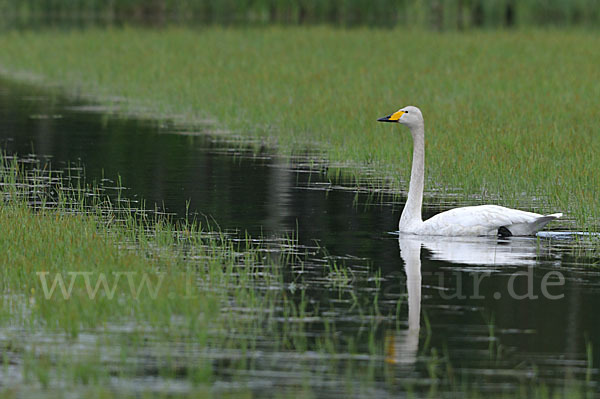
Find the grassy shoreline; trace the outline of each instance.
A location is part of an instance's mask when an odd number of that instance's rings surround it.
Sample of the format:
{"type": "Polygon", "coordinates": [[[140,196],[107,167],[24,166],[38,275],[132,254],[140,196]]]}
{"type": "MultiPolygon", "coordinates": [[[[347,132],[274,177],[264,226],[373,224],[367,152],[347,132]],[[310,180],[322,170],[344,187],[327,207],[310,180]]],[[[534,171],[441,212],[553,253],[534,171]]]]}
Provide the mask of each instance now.
{"type": "MultiPolygon", "coordinates": [[[[361,326],[347,336],[325,314],[327,307],[311,306],[312,295],[301,279],[283,279],[287,269],[297,270],[297,277],[304,275],[301,248],[295,248],[292,240],[268,248],[247,237],[247,243],[234,242],[225,236],[205,231],[193,223],[174,224],[161,216],[151,219],[132,209],[105,201],[103,196],[85,196],[99,191],[61,185],[52,172],[30,161],[19,164],[16,157],[0,161],[0,232],[0,262],[3,288],[2,339],[4,369],[22,376],[0,390],[3,394],[61,396],[65,389],[94,397],[128,396],[135,397],[218,397],[222,393],[211,384],[229,372],[234,383],[242,382],[255,361],[278,361],[293,365],[293,376],[301,369],[304,376],[285,386],[280,396],[315,397],[319,388],[311,385],[323,370],[337,370],[347,367],[340,386],[349,393],[364,390],[366,396],[381,386],[412,391],[411,382],[402,389],[396,383],[378,380],[382,368],[392,375],[396,365],[385,363],[386,342],[380,334],[396,319],[396,330],[404,329],[399,311],[403,304],[377,303],[381,291],[379,274],[365,273],[364,279],[349,276],[343,261],[327,260],[318,266],[337,299],[353,297],[349,304],[361,326]],[[128,383],[139,384],[140,378],[146,383],[158,380],[159,392],[145,391],[127,392],[128,383]],[[353,291],[364,283],[371,294],[359,299],[353,291]],[[54,295],[47,294],[59,274],[66,282],[55,286],[54,295]],[[310,323],[322,323],[323,332],[308,331],[310,323]],[[70,280],[75,282],[67,300],[62,289],[69,290],[70,280]],[[113,286],[117,294],[112,299],[106,291],[113,286]],[[34,207],[26,200],[33,195],[34,207]],[[144,285],[144,275],[151,280],[144,285]],[[299,284],[291,288],[290,280],[299,284]]],[[[426,344],[421,355],[435,383],[420,388],[432,395],[468,387],[468,396],[479,397],[478,380],[457,379],[451,369],[451,359],[426,344]]],[[[253,389],[242,384],[225,391],[231,397],[253,397],[253,389]]],[[[545,384],[535,381],[519,383],[520,392],[547,392],[545,384]]],[[[569,397],[584,397],[577,390],[569,397]]],[[[502,392],[490,396],[505,397],[502,392]]]]}
{"type": "Polygon", "coordinates": [[[600,55],[592,50],[600,46],[600,39],[591,32],[550,30],[481,32],[441,34],[420,31],[340,30],[322,27],[306,28],[234,29],[212,28],[199,30],[172,28],[156,31],[133,28],[63,32],[9,33],[0,35],[0,65],[4,75],[31,74],[46,82],[57,83],[69,92],[92,94],[106,104],[115,104],[115,98],[124,99],[120,110],[200,126],[210,123],[213,129],[223,129],[260,139],[287,154],[312,146],[322,149],[333,164],[351,165],[349,173],[359,178],[365,166],[373,169],[393,189],[405,188],[409,174],[411,145],[409,133],[376,123],[374,119],[409,103],[422,107],[426,119],[428,191],[459,191],[465,199],[476,195],[476,202],[491,201],[506,205],[518,205],[541,212],[564,211],[582,229],[597,229],[600,218],[598,184],[600,165],[595,111],[600,105],[600,55]]]}
{"type": "MultiPolygon", "coordinates": [[[[5,372],[10,369],[20,377],[2,388],[2,392],[10,391],[26,393],[41,388],[47,396],[63,384],[89,395],[101,397],[115,388],[108,388],[111,379],[134,380],[137,376],[155,373],[167,383],[178,378],[189,385],[186,396],[209,396],[207,388],[213,380],[213,366],[209,360],[175,352],[178,345],[195,354],[215,348],[239,349],[253,346],[251,338],[232,342],[224,338],[228,329],[255,328],[252,324],[224,311],[224,303],[242,303],[261,309],[271,306],[276,297],[256,295],[254,279],[257,267],[265,268],[260,281],[278,278],[261,259],[260,248],[234,243],[225,236],[206,232],[194,222],[176,224],[161,216],[150,218],[145,211],[112,204],[109,200],[93,188],[66,186],[49,171],[33,172],[15,159],[0,157],[0,231],[2,290],[0,319],[5,372]]],[[[266,317],[257,317],[254,323],[265,322],[266,317]]]]}
{"type": "MultiPolygon", "coordinates": [[[[61,185],[44,186],[39,184],[50,172],[28,179],[20,166],[1,164],[0,242],[2,285],[0,320],[3,335],[0,339],[5,373],[19,375],[0,389],[1,395],[61,397],[65,389],[87,397],[218,397],[244,398],[258,395],[243,379],[257,358],[269,363],[269,351],[279,352],[286,364],[291,363],[295,379],[277,392],[280,396],[313,397],[319,393],[310,384],[324,370],[346,369],[345,375],[336,375],[336,393],[372,395],[372,389],[386,389],[424,396],[455,397],[457,392],[466,397],[480,398],[479,380],[454,374],[449,356],[426,344],[419,356],[434,382],[429,386],[411,385],[411,377],[403,388],[392,379],[398,365],[387,361],[387,342],[380,335],[386,318],[394,319],[375,303],[356,299],[352,307],[360,308],[361,327],[353,340],[345,341],[335,323],[324,322],[324,332],[307,334],[309,319],[320,319],[328,309],[313,308],[305,288],[298,287],[298,296],[283,284],[281,265],[290,265],[298,254],[294,247],[282,250],[278,261],[275,248],[263,248],[258,244],[236,244],[223,235],[204,234],[199,225],[189,224],[175,225],[160,216],[150,221],[128,208],[114,208],[103,200],[83,201],[85,191],[69,190],[32,206],[26,201],[30,193],[60,191],[61,185]],[[216,380],[223,381],[228,371],[236,385],[220,390],[212,385],[216,380]],[[148,386],[141,390],[127,387],[142,382],[148,386]],[[379,380],[382,368],[390,380],[379,380]],[[65,283],[52,284],[62,274],[65,283]],[[144,286],[142,276],[150,276],[144,286]],[[296,377],[302,371],[304,380],[296,377]],[[102,275],[108,276],[102,285],[102,275]]],[[[565,380],[564,384],[550,389],[544,382],[521,380],[514,391],[488,392],[489,397],[586,397],[589,388],[582,382],[565,380]]],[[[321,265],[339,276],[331,282],[341,299],[348,283],[344,265],[321,265]]],[[[396,329],[403,330],[402,322],[396,319],[396,329]]],[[[432,332],[422,333],[427,343],[432,332]]],[[[490,350],[490,361],[499,355],[490,350]]]]}
{"type": "MultiPolygon", "coordinates": [[[[366,312],[359,317],[365,330],[357,333],[355,339],[369,337],[369,343],[341,340],[337,330],[326,320],[322,322],[331,328],[314,335],[306,333],[312,319],[319,320],[319,310],[310,305],[306,287],[288,289],[283,275],[304,256],[292,238],[269,242],[256,238],[234,239],[193,221],[174,222],[164,215],[129,207],[122,197],[113,203],[104,187],[90,187],[78,178],[73,186],[70,178],[45,168],[33,158],[0,157],[0,273],[2,284],[0,320],[4,372],[19,376],[0,389],[0,393],[13,392],[25,395],[38,392],[50,397],[66,386],[88,397],[120,396],[145,397],[216,397],[211,384],[228,372],[237,385],[223,390],[230,397],[247,397],[253,391],[245,385],[245,371],[252,370],[255,356],[261,358],[274,352],[273,362],[280,353],[296,352],[308,380],[316,363],[334,370],[346,360],[330,359],[334,354],[358,354],[351,383],[375,384],[375,374],[366,372],[373,360],[382,358],[384,343],[374,337],[382,330],[381,320],[369,316],[377,313],[377,305],[355,297],[354,305],[366,312]],[[157,388],[129,391],[127,387],[141,378],[146,382],[155,381],[157,388]],[[360,361],[361,354],[370,361],[360,361]]],[[[282,388],[282,396],[288,390],[298,397],[313,397],[311,386],[291,383],[282,388]]],[[[325,262],[322,266],[325,271],[336,265],[325,262]]]]}

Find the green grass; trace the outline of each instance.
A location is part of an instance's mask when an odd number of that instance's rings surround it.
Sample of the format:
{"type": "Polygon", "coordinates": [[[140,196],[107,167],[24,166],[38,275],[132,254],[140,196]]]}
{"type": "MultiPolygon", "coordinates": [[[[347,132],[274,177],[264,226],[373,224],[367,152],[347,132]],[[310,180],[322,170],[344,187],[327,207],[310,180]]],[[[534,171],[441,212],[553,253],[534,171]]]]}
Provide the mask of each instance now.
{"type": "MultiPolygon", "coordinates": [[[[325,290],[311,295],[308,290],[318,289],[307,284],[303,262],[320,255],[311,251],[305,258],[292,238],[277,245],[249,238],[239,242],[190,221],[174,222],[166,217],[111,203],[101,187],[88,187],[78,178],[76,186],[69,186],[58,174],[34,162],[3,157],[0,161],[0,236],[0,344],[4,373],[22,375],[22,383],[2,386],[1,395],[60,397],[65,388],[86,397],[139,396],[125,388],[128,381],[138,385],[140,379],[160,378],[157,394],[149,388],[141,393],[142,397],[222,397],[210,389],[218,374],[241,372],[241,388],[228,391],[233,398],[252,396],[252,391],[243,388],[245,372],[254,370],[254,361],[267,359],[271,352],[279,353],[288,368],[287,354],[294,354],[292,375],[306,374],[304,383],[290,383],[277,392],[283,397],[314,397],[313,377],[327,369],[341,388],[354,393],[358,388],[369,395],[377,385],[394,391],[401,390],[394,378],[397,369],[384,361],[387,344],[382,335],[393,337],[401,329],[390,312],[397,313],[395,306],[379,304],[381,274],[367,273],[361,280],[336,258],[319,264],[325,290]],[[320,307],[318,297],[332,290],[332,298],[350,299],[341,318],[355,317],[357,330],[350,332],[336,325],[336,318],[325,313],[340,310],[331,304],[320,307]],[[66,286],[56,286],[52,295],[47,294],[59,274],[66,286]],[[182,395],[169,394],[169,388],[183,383],[182,395]],[[103,275],[109,290],[114,288],[114,297],[100,284],[103,275]],[[210,358],[211,353],[225,356],[222,362],[210,358]],[[299,284],[294,290],[286,284],[290,280],[299,284]],[[140,285],[146,275],[151,285],[140,285]],[[381,381],[381,374],[388,375],[390,381],[381,381]],[[97,294],[89,293],[100,283],[97,294]],[[293,274],[286,281],[284,273],[293,274]],[[360,293],[361,286],[369,292],[360,293]]],[[[425,367],[432,381],[426,385],[410,376],[406,391],[414,389],[426,396],[449,395],[464,390],[468,397],[480,397],[480,382],[454,373],[449,354],[428,345],[432,333],[426,318],[422,350],[417,364],[425,367]]],[[[584,397],[588,389],[580,382],[570,381],[549,391],[543,381],[519,381],[506,397],[560,397],[563,389],[569,390],[567,397],[584,397]]],[[[587,344],[589,379],[593,370],[592,347],[587,344]]],[[[502,354],[490,346],[490,362],[502,354]]],[[[488,322],[491,338],[494,334],[493,320],[488,322]]],[[[504,397],[505,392],[495,392],[491,397],[504,397]]],[[[282,364],[273,359],[272,369],[282,364]]]]}
{"type": "MultiPolygon", "coordinates": [[[[475,197],[475,202],[491,201],[546,212],[564,211],[583,229],[596,229],[600,214],[598,186],[600,171],[597,110],[600,106],[599,36],[592,32],[551,30],[436,34],[430,32],[394,30],[342,30],[320,27],[308,28],[223,29],[211,28],[197,30],[171,28],[163,30],[123,29],[0,34],[0,66],[6,76],[36,77],[46,83],[58,84],[75,94],[92,94],[107,103],[115,103],[115,97],[126,99],[126,108],[153,117],[174,119],[181,123],[202,124],[209,121],[213,130],[227,129],[246,136],[259,136],[270,145],[277,145],[281,152],[303,151],[308,145],[323,150],[333,165],[351,166],[344,173],[361,177],[364,167],[373,168],[386,186],[405,189],[410,167],[411,142],[407,130],[374,121],[408,103],[421,107],[426,123],[428,191],[458,191],[463,199],[475,197]]],[[[332,177],[340,172],[332,168],[332,177]]]]}
{"type": "MultiPolygon", "coordinates": [[[[140,213],[132,213],[125,209],[116,209],[105,199],[86,202],[83,194],[89,190],[66,191],[61,184],[42,185],[52,174],[35,173],[35,177],[18,163],[3,159],[0,168],[1,197],[4,203],[0,208],[0,269],[2,285],[0,320],[5,367],[16,362],[26,385],[57,389],[57,383],[92,391],[94,396],[101,396],[110,377],[132,378],[143,373],[146,366],[138,357],[144,354],[154,360],[158,374],[167,378],[177,371],[198,386],[201,393],[212,380],[211,363],[191,357],[172,360],[168,347],[177,342],[199,351],[219,343],[214,339],[231,322],[221,310],[223,300],[233,292],[227,286],[238,285],[235,298],[246,300],[245,280],[241,274],[234,275],[231,270],[238,261],[234,255],[233,244],[221,236],[206,236],[194,223],[177,226],[161,219],[149,221],[140,213]],[[27,202],[36,181],[42,204],[34,210],[27,202]],[[208,279],[223,290],[203,290],[198,282],[208,279]],[[52,284],[58,276],[64,280],[64,286],[52,284]],[[77,341],[82,334],[91,337],[91,341],[77,341]],[[189,257],[203,259],[194,263],[189,257]],[[107,286],[100,285],[104,277],[107,286]],[[119,280],[116,273],[124,273],[119,280]]],[[[256,261],[255,251],[246,255],[256,261]]],[[[258,306],[258,299],[251,304],[258,306]]]]}
{"type": "MultiPolygon", "coordinates": [[[[231,373],[235,382],[236,369],[242,372],[241,388],[227,390],[234,397],[245,397],[250,393],[244,387],[243,370],[253,370],[253,353],[292,352],[300,355],[310,350],[312,355],[295,363],[295,373],[303,371],[309,379],[315,364],[337,370],[341,361],[328,358],[333,354],[360,353],[375,357],[383,353],[383,342],[369,347],[359,342],[380,333],[381,323],[370,317],[374,312],[372,304],[357,300],[353,305],[365,313],[363,327],[349,344],[340,338],[333,322],[326,321],[322,333],[308,334],[309,319],[322,316],[311,304],[304,288],[286,289],[282,275],[303,257],[293,238],[272,243],[249,238],[239,241],[192,221],[173,222],[167,217],[113,203],[101,187],[88,187],[77,178],[75,187],[61,179],[61,175],[29,160],[0,157],[0,288],[0,345],[5,373],[11,372],[22,376],[21,385],[13,383],[1,388],[0,394],[14,392],[26,396],[40,389],[46,397],[58,394],[62,385],[90,397],[103,397],[116,390],[120,396],[129,390],[111,381],[116,377],[121,384],[141,378],[158,378],[158,396],[167,396],[171,385],[183,384],[184,397],[213,397],[210,388],[216,373],[231,373]]],[[[360,361],[349,380],[373,384],[373,374],[365,375],[360,361]]],[[[311,397],[313,387],[290,385],[281,388],[301,397],[311,397]]],[[[143,393],[152,396],[152,388],[143,393]]]]}
{"type": "MultiPolygon", "coordinates": [[[[243,329],[245,323],[237,323],[221,309],[227,300],[240,301],[259,308],[268,305],[266,297],[257,297],[250,283],[252,270],[233,272],[239,263],[238,250],[230,240],[219,234],[206,235],[195,223],[173,224],[163,217],[148,220],[145,213],[115,208],[104,198],[85,201],[85,194],[93,189],[79,189],[71,193],[60,183],[45,185],[38,183],[52,178],[52,173],[32,173],[15,161],[1,159],[0,172],[1,193],[4,204],[0,208],[0,268],[2,287],[0,322],[3,332],[2,344],[6,368],[15,358],[26,385],[56,388],[56,384],[67,384],[78,389],[91,390],[94,396],[101,396],[110,377],[131,378],[146,373],[144,359],[154,362],[158,374],[166,379],[181,374],[198,387],[192,392],[203,393],[212,379],[212,364],[200,358],[172,354],[170,347],[176,343],[196,352],[226,344],[218,338],[232,323],[243,329]],[[36,181],[42,204],[34,210],[27,202],[36,181]],[[82,334],[93,337],[92,342],[77,340],[82,334]],[[214,290],[201,288],[209,280],[214,290]],[[64,280],[64,287],[55,282],[58,276],[64,280]],[[49,342],[39,339],[38,334],[51,338],[49,342]]],[[[249,247],[244,257],[248,266],[259,260],[258,252],[249,247]]]]}

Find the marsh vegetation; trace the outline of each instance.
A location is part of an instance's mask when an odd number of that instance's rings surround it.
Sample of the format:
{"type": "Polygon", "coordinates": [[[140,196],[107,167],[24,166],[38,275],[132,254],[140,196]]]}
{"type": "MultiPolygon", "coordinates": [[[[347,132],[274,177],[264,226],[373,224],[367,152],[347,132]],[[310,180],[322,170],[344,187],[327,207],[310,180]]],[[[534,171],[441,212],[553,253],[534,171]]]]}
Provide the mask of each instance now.
{"type": "Polygon", "coordinates": [[[353,165],[342,173],[359,178],[366,166],[380,176],[378,187],[402,188],[410,170],[410,136],[405,132],[375,123],[376,118],[409,103],[422,107],[427,121],[427,192],[455,191],[464,196],[515,207],[535,196],[539,213],[565,212],[581,229],[596,230],[600,212],[598,198],[598,145],[595,111],[599,106],[598,37],[594,33],[553,31],[480,32],[445,34],[398,30],[337,30],[329,28],[207,29],[195,30],[171,28],[160,32],[141,29],[89,30],[78,32],[11,33],[0,36],[3,51],[0,60],[4,73],[59,85],[70,92],[92,94],[107,104],[118,104],[121,111],[190,124],[210,124],[212,131],[226,130],[263,139],[263,143],[285,153],[303,152],[307,147],[322,151],[333,166],[329,171],[334,178],[341,173],[334,165],[353,165]]]}
{"type": "MultiPolygon", "coordinates": [[[[49,154],[45,157],[4,155],[1,170],[0,244],[4,293],[0,344],[4,345],[4,373],[13,376],[7,389],[24,394],[60,395],[64,386],[86,395],[195,396],[199,395],[262,396],[274,391],[284,395],[330,397],[338,395],[408,394],[418,397],[461,394],[476,397],[482,388],[497,394],[582,397],[594,387],[597,341],[585,333],[594,329],[593,318],[572,316],[583,299],[579,281],[597,285],[594,263],[598,256],[594,246],[581,242],[528,239],[403,242],[388,233],[395,225],[401,198],[393,193],[382,195],[353,191],[353,181],[330,183],[320,169],[310,172],[308,158],[280,159],[237,147],[232,157],[228,142],[215,145],[209,135],[190,141],[188,135],[166,134],[165,128],[87,112],[91,108],[49,99],[33,89],[22,94],[23,104],[13,98],[14,114],[4,122],[37,134],[5,142],[8,149],[25,151],[30,140],[49,154]],[[239,174],[257,191],[271,190],[285,206],[262,213],[262,198],[248,190],[242,204],[237,191],[217,190],[221,202],[207,201],[217,183],[209,178],[186,206],[177,208],[171,200],[164,204],[175,214],[159,209],[144,210],[140,196],[153,194],[155,186],[144,187],[142,171],[111,179],[97,165],[122,165],[130,152],[112,153],[110,141],[146,138],[164,150],[182,142],[197,149],[192,156],[203,166],[192,169],[195,175],[213,174],[229,186],[239,174]],[[564,316],[510,320],[515,305],[526,314],[542,306],[564,316]],[[79,152],[67,152],[74,146],[80,150],[87,145],[100,156],[87,156],[88,166],[64,163],[79,152]],[[552,300],[541,296],[546,275],[560,271],[564,282],[552,280],[552,300]],[[422,271],[422,295],[415,296],[411,269],[422,271]],[[263,235],[244,233],[244,227],[255,229],[256,218],[263,227],[280,220],[263,235]],[[553,332],[551,346],[534,337],[550,328],[553,332]],[[554,361],[554,351],[573,350],[566,361],[554,361]],[[559,329],[569,316],[580,328],[572,330],[559,329]],[[138,175],[137,189],[122,187],[138,175]],[[250,217],[226,221],[239,210],[250,217]],[[219,230],[217,220],[238,230],[219,230]],[[511,299],[510,289],[526,299],[511,299]],[[289,213],[300,215],[293,220],[280,216],[289,213]],[[529,298],[527,277],[534,290],[529,298]],[[26,111],[20,123],[17,109],[26,111]],[[207,144],[208,154],[197,150],[207,144]],[[536,362],[526,360],[536,352],[536,362]]],[[[180,171],[181,155],[175,163],[156,158],[151,173],[164,196],[173,177],[167,170],[180,171]]],[[[450,196],[425,209],[432,214],[454,198],[450,196]]],[[[149,146],[143,153],[154,155],[160,151],[149,146]]]]}
{"type": "MultiPolygon", "coordinates": [[[[184,397],[396,397],[589,397],[598,390],[600,343],[594,306],[599,302],[599,242],[594,235],[453,239],[409,239],[393,235],[405,196],[410,168],[411,141],[408,132],[375,123],[377,118],[409,103],[422,107],[427,122],[427,172],[424,217],[455,206],[491,202],[543,213],[562,211],[567,216],[553,228],[589,233],[599,229],[597,110],[600,104],[599,37],[589,30],[528,29],[541,14],[527,14],[538,2],[402,2],[419,17],[408,23],[398,10],[386,12],[387,2],[303,2],[247,2],[189,1],[111,2],[111,9],[100,9],[97,1],[55,3],[51,12],[32,2],[0,2],[5,26],[60,26],[36,31],[6,31],[0,34],[0,74],[23,85],[0,81],[0,233],[2,393],[61,397],[67,389],[85,397],[184,397]],[[453,31],[476,26],[508,25],[508,9],[514,31],[453,31]],[[261,26],[276,21],[283,25],[332,23],[357,29],[337,29],[326,26],[261,26]],[[389,30],[366,29],[383,15],[389,30]],[[236,27],[196,25],[203,19],[236,27]],[[161,25],[160,30],[120,25],[161,25]],[[194,27],[173,27],[183,21],[194,27]]],[[[564,3],[544,2],[545,24],[585,25],[598,19],[586,1],[564,3]]]]}
{"type": "Polygon", "coordinates": [[[63,26],[69,27],[98,25],[109,26],[132,24],[155,26],[165,26],[182,23],[192,26],[211,24],[221,24],[242,26],[275,24],[296,25],[328,24],[347,27],[367,25],[377,27],[409,26],[442,30],[456,30],[487,27],[562,26],[594,26],[599,21],[600,15],[594,0],[551,0],[542,2],[534,0],[513,1],[509,0],[452,0],[448,1],[430,0],[419,1],[411,0],[306,0],[290,1],[284,0],[238,1],[200,0],[114,0],[109,2],[98,0],[71,0],[38,2],[13,0],[3,0],[0,4],[0,26],[18,27],[63,26]]]}

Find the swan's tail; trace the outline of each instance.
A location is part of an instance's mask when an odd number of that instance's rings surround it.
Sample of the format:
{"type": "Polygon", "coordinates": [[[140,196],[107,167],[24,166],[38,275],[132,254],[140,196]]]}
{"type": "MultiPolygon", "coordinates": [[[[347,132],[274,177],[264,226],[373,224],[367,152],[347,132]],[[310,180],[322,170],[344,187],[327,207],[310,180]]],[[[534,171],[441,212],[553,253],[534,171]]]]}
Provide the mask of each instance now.
{"type": "Polygon", "coordinates": [[[541,216],[533,221],[528,223],[520,223],[507,226],[507,229],[510,231],[511,235],[521,236],[526,235],[534,235],[540,230],[547,224],[551,221],[556,219],[562,217],[563,213],[555,213],[541,216]]]}
{"type": "Polygon", "coordinates": [[[533,223],[534,225],[534,231],[531,233],[535,234],[538,231],[542,229],[545,225],[551,221],[556,219],[562,217],[563,213],[557,213],[553,214],[545,215],[539,218],[533,223]]]}

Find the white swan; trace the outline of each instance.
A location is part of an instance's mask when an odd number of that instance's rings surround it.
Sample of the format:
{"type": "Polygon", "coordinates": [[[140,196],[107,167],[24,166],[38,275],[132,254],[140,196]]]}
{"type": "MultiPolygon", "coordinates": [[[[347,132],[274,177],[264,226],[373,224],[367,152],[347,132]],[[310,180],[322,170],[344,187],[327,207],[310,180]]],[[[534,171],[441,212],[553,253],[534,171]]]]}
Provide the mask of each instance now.
{"type": "Polygon", "coordinates": [[[378,121],[399,123],[408,126],[413,138],[413,160],[407,201],[400,218],[399,225],[399,232],[421,235],[461,236],[512,235],[533,235],[550,221],[562,216],[562,213],[544,215],[493,205],[472,206],[452,209],[438,214],[425,221],[422,220],[422,205],[424,182],[424,164],[425,160],[424,145],[424,120],[421,112],[417,107],[407,106],[388,116],[378,119],[378,121]]]}

